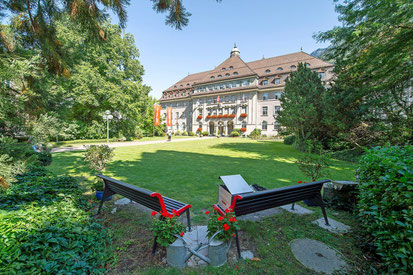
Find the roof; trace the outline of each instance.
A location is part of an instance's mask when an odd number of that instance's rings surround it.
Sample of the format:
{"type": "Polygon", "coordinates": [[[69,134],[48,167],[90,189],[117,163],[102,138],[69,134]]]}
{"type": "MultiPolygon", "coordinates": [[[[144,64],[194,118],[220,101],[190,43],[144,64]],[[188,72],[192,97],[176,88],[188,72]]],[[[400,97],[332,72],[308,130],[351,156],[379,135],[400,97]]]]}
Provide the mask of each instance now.
{"type": "Polygon", "coordinates": [[[308,63],[311,69],[316,69],[324,67],[332,67],[333,65],[304,52],[303,51],[270,58],[263,58],[263,59],[245,63],[239,55],[232,55],[213,70],[192,74],[190,74],[164,91],[171,91],[191,88],[195,85],[204,84],[217,81],[251,76],[262,77],[269,75],[288,73],[296,69],[290,66],[296,66],[300,63],[308,63]]]}

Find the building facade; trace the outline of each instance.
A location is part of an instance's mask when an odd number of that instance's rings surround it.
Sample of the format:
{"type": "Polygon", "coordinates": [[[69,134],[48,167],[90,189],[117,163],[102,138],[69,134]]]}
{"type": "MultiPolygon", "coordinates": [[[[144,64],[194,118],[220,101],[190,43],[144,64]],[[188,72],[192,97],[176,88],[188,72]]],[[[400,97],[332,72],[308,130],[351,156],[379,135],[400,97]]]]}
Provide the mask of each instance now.
{"type": "Polygon", "coordinates": [[[166,107],[172,107],[173,112],[172,127],[172,132],[194,131],[192,132],[207,131],[211,135],[217,134],[228,135],[235,129],[239,129],[247,135],[256,128],[261,129],[263,134],[270,136],[277,135],[279,131],[279,125],[276,119],[277,114],[281,107],[280,102],[286,79],[292,71],[296,70],[300,62],[317,72],[326,87],[333,76],[333,65],[312,56],[304,52],[299,52],[276,57],[263,59],[246,63],[241,59],[239,50],[235,45],[228,58],[213,70],[188,75],[164,91],[159,101],[162,107],[161,115],[166,117],[166,107]]]}

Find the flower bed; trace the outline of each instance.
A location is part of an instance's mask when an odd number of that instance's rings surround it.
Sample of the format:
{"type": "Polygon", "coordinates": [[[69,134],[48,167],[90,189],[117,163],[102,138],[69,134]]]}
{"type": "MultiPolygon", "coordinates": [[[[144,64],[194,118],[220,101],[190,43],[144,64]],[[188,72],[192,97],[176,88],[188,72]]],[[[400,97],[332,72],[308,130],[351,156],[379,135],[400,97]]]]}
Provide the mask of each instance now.
{"type": "Polygon", "coordinates": [[[230,115],[226,114],[222,116],[225,118],[228,118],[229,116],[230,115]]]}
{"type": "Polygon", "coordinates": [[[246,113],[242,113],[240,116],[240,117],[245,118],[247,117],[247,114],[246,113]]]}
{"type": "Polygon", "coordinates": [[[198,132],[202,132],[202,128],[198,128],[197,130],[198,132]]]}
{"type": "Polygon", "coordinates": [[[237,116],[234,114],[230,114],[229,117],[231,118],[235,118],[237,116]]]}
{"type": "Polygon", "coordinates": [[[224,115],[220,114],[216,117],[219,118],[223,118],[223,116],[224,115]]]}
{"type": "Polygon", "coordinates": [[[207,115],[206,118],[209,119],[211,118],[211,115],[207,115]]]}
{"type": "Polygon", "coordinates": [[[212,115],[211,118],[216,119],[217,117],[217,115],[212,115]]]}

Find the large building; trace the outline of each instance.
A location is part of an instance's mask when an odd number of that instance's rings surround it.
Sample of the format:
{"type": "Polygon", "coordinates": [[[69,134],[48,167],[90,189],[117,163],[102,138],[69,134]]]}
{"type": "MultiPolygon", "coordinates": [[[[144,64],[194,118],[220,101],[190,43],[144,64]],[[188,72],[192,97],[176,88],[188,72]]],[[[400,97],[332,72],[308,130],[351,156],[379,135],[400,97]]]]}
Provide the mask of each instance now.
{"type": "Polygon", "coordinates": [[[317,73],[326,86],[333,75],[333,65],[312,56],[304,52],[299,52],[245,63],[241,58],[239,49],[235,45],[230,54],[229,58],[212,70],[188,75],[164,91],[160,100],[162,108],[162,115],[166,117],[166,107],[173,107],[172,132],[181,131],[207,131],[211,134],[229,135],[234,129],[238,128],[246,134],[257,128],[262,130],[262,134],[269,136],[278,135],[279,125],[276,120],[277,114],[280,109],[280,98],[285,85],[285,81],[291,72],[297,69],[298,63],[303,63],[317,73]]]}

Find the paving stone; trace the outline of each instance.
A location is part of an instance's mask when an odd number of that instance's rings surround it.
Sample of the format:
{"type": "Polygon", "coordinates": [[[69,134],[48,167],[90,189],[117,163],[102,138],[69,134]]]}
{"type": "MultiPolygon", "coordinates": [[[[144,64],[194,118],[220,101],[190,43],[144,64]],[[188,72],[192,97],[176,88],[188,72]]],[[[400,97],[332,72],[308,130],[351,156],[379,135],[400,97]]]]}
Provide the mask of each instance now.
{"type": "Polygon", "coordinates": [[[297,204],[294,205],[294,210],[291,209],[292,204],[290,204],[279,207],[289,212],[300,215],[312,214],[313,212],[313,211],[303,207],[297,204]]]}
{"type": "Polygon", "coordinates": [[[346,225],[331,218],[328,218],[329,224],[331,225],[327,226],[325,223],[324,218],[320,218],[312,222],[312,223],[316,224],[321,227],[328,230],[328,231],[336,233],[345,233],[349,231],[350,230],[350,226],[346,225]]]}
{"type": "Polygon", "coordinates": [[[343,271],[344,273],[348,266],[342,256],[335,250],[329,247],[323,243],[315,240],[307,239],[297,239],[292,241],[290,245],[293,253],[296,259],[302,264],[308,268],[317,272],[323,272],[321,273],[331,274],[336,271],[343,271]]]}
{"type": "Polygon", "coordinates": [[[278,208],[273,208],[269,209],[253,213],[241,216],[236,219],[247,221],[257,221],[270,216],[276,215],[282,212],[282,210],[278,208]]]}
{"type": "Polygon", "coordinates": [[[130,203],[131,201],[130,199],[126,198],[121,198],[123,199],[118,199],[117,202],[116,200],[114,204],[117,205],[126,205],[130,203]]]}
{"type": "Polygon", "coordinates": [[[250,259],[254,258],[253,252],[248,250],[247,251],[243,251],[241,252],[241,256],[244,260],[246,259],[250,259]]]}

